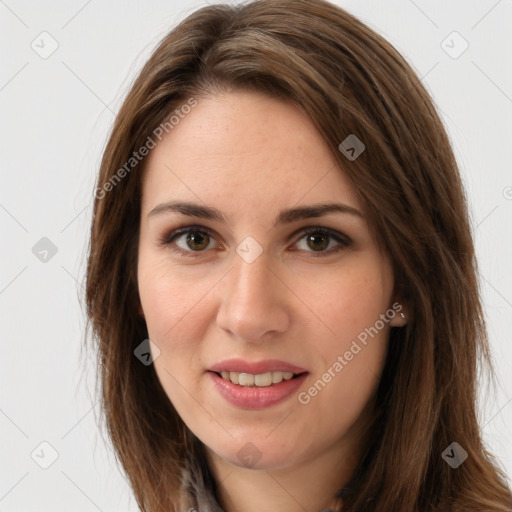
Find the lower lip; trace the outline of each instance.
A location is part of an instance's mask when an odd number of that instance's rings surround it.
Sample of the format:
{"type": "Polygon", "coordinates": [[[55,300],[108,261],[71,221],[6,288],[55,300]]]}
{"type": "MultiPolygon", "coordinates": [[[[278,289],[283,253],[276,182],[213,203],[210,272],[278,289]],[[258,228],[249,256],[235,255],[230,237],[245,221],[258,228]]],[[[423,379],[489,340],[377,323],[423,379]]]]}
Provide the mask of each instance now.
{"type": "Polygon", "coordinates": [[[250,387],[245,387],[237,385],[221,377],[214,372],[208,371],[209,375],[220,394],[229,402],[235,406],[247,409],[259,409],[271,406],[287,399],[298,389],[307,377],[308,373],[301,374],[297,377],[269,386],[261,387],[254,386],[250,387]]]}

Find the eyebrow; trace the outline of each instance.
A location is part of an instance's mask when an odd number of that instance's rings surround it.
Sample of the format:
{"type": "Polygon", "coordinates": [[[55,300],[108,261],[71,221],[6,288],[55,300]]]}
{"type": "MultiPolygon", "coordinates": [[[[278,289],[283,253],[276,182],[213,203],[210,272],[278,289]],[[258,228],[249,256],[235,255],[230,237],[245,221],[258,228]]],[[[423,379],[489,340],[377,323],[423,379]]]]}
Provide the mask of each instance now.
{"type": "MultiPolygon", "coordinates": [[[[364,218],[364,216],[360,211],[353,207],[342,203],[321,203],[308,206],[295,207],[283,210],[277,216],[274,223],[274,227],[280,224],[286,224],[305,219],[319,217],[332,213],[342,213],[364,218]]],[[[170,201],[158,205],[148,213],[148,218],[156,215],[174,212],[193,217],[215,220],[227,224],[227,218],[216,208],[191,202],[175,201],[170,201]]]]}

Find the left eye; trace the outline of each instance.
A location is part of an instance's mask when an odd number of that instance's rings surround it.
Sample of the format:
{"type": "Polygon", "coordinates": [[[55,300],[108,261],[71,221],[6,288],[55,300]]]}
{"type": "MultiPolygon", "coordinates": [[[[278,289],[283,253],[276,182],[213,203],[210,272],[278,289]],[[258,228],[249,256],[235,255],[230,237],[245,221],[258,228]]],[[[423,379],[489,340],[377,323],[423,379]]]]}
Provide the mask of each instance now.
{"type": "Polygon", "coordinates": [[[297,246],[299,250],[305,250],[309,252],[321,253],[319,255],[329,252],[335,252],[351,245],[351,243],[348,238],[342,236],[333,231],[322,228],[313,228],[315,229],[308,230],[299,240],[295,245],[297,246]],[[335,251],[331,250],[335,247],[335,251]]]}

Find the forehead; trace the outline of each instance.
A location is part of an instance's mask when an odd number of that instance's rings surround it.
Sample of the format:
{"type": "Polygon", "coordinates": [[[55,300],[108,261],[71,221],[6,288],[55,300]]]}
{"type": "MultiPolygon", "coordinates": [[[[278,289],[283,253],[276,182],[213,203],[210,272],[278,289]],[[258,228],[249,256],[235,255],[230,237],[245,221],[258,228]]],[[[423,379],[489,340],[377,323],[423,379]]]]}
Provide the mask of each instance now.
{"type": "Polygon", "coordinates": [[[322,201],[341,201],[355,207],[361,206],[354,188],[337,162],[327,144],[308,117],[294,104],[257,93],[240,91],[198,99],[198,104],[171,129],[148,155],[143,176],[143,207],[146,211],[157,202],[176,198],[199,199],[209,204],[245,205],[245,209],[254,213],[271,208],[275,205],[281,206],[322,201]]]}

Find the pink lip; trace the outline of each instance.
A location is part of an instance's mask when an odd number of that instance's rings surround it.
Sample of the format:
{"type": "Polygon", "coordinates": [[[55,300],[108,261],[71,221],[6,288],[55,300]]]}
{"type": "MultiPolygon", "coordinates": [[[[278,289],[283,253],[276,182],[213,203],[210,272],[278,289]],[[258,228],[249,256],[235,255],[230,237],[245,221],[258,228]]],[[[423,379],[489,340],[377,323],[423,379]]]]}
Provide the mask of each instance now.
{"type": "Polygon", "coordinates": [[[283,361],[275,360],[266,360],[258,362],[251,362],[243,360],[239,358],[231,358],[233,359],[224,360],[216,364],[209,368],[209,371],[220,373],[223,371],[227,371],[248,373],[256,375],[275,371],[292,372],[298,375],[308,371],[303,368],[299,367],[283,361]]]}
{"type": "MultiPolygon", "coordinates": [[[[223,397],[231,404],[244,409],[260,409],[271,406],[283,401],[293,395],[298,389],[310,373],[303,373],[289,380],[284,380],[277,384],[272,384],[271,386],[261,387],[254,386],[250,387],[245,387],[237,385],[223,378],[213,371],[206,372],[212,380],[216,388],[223,397]]],[[[293,370],[284,370],[288,372],[293,370]]]]}

